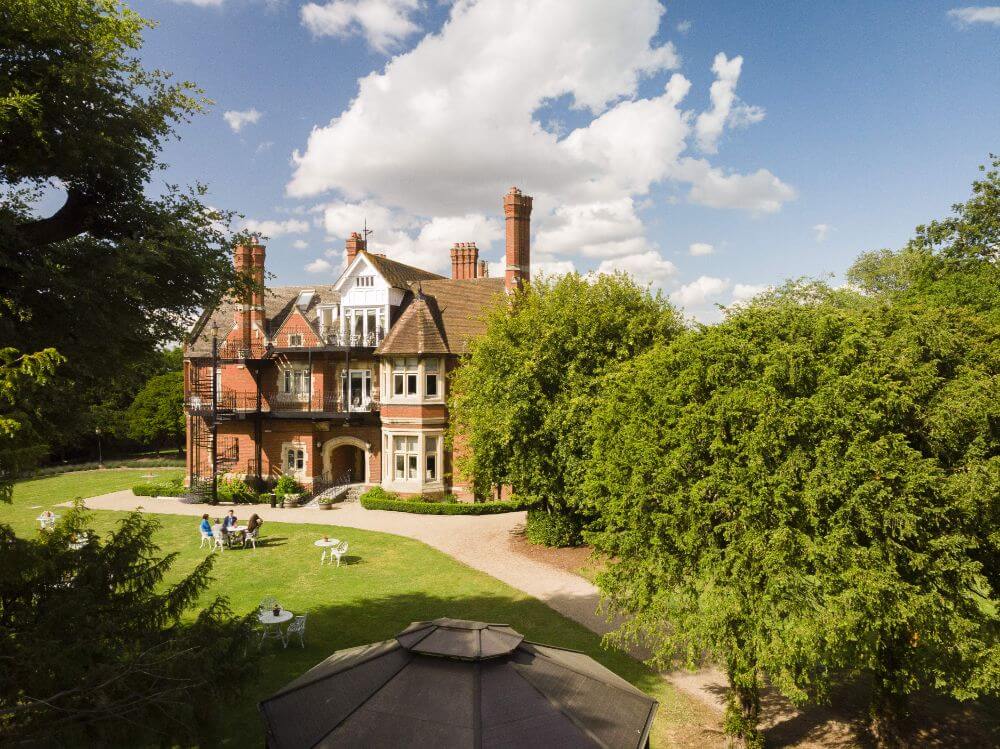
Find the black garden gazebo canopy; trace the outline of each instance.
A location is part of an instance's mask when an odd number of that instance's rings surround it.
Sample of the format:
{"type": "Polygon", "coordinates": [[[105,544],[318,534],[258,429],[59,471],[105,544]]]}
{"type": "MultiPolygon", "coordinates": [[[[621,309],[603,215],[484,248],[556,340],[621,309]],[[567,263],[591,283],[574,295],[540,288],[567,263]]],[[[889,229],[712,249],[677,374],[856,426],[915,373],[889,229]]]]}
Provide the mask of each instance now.
{"type": "Polygon", "coordinates": [[[413,623],[394,639],[337,652],[259,704],[265,725],[267,746],[273,749],[299,749],[305,747],[543,747],[550,749],[577,747],[637,748],[646,746],[657,702],[583,653],[529,642],[507,625],[447,619],[413,623]]]}

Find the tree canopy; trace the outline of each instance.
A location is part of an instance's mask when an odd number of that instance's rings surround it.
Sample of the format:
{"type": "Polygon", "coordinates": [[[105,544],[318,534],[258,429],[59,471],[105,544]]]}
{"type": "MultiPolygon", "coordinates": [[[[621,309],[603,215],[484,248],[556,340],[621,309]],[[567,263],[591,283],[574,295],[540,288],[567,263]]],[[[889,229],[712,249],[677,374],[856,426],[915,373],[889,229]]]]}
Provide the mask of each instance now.
{"type": "Polygon", "coordinates": [[[902,251],[868,254],[851,271],[859,290],[833,290],[821,283],[792,283],[728,313],[722,324],[697,329],[619,366],[605,378],[591,422],[593,445],[585,487],[605,531],[591,535],[597,547],[616,560],[598,580],[613,610],[630,617],[620,637],[647,639],[661,662],[713,660],[724,665],[732,688],[726,728],[747,744],[758,743],[759,687],[764,677],[794,701],[822,700],[834,675],[865,673],[872,681],[871,726],[880,743],[894,746],[910,695],[927,688],[962,700],[1000,690],[998,595],[1000,572],[1000,324],[996,268],[997,172],[994,167],[950,219],[922,227],[902,251]]]}
{"type": "Polygon", "coordinates": [[[167,440],[172,440],[179,450],[183,448],[184,430],[185,426],[183,406],[183,373],[178,371],[154,376],[141,389],[127,411],[128,430],[131,437],[135,440],[161,448],[167,440]]]}
{"type": "Polygon", "coordinates": [[[168,73],[144,69],[136,55],[149,22],[114,0],[26,0],[5,5],[0,15],[0,346],[28,354],[52,347],[64,359],[46,393],[39,392],[32,409],[38,435],[51,444],[66,444],[93,430],[89,406],[103,403],[104,395],[118,387],[126,390],[126,405],[146,377],[145,364],[161,344],[181,339],[191,319],[241,282],[233,272],[230,251],[236,237],[227,229],[233,214],[206,206],[204,185],[186,188],[154,182],[164,142],[176,135],[175,129],[207,104],[193,84],[173,81],[168,73]],[[42,208],[57,199],[62,206],[46,216],[42,208]]]}
{"type": "Polygon", "coordinates": [[[488,314],[485,334],[474,342],[470,355],[454,375],[451,388],[452,429],[457,442],[471,449],[463,468],[473,476],[480,495],[507,484],[523,499],[565,511],[571,507],[584,515],[590,512],[577,490],[590,445],[586,425],[602,374],[614,363],[627,360],[659,341],[670,340],[682,327],[679,317],[663,298],[648,291],[623,274],[587,278],[573,273],[554,279],[535,279],[507,305],[499,305],[488,314]]]}
{"type": "Polygon", "coordinates": [[[30,540],[16,537],[8,526],[0,525],[0,674],[0,738],[6,743],[95,746],[182,745],[213,743],[211,733],[222,701],[235,695],[256,668],[255,651],[246,651],[252,633],[250,616],[234,619],[224,598],[197,604],[207,585],[215,556],[209,555],[192,572],[166,583],[178,553],[160,556],[152,537],[159,524],[148,516],[132,512],[103,538],[88,526],[88,516],[78,504],[50,531],[30,540]],[[196,616],[188,616],[195,604],[201,609],[196,616]]]}

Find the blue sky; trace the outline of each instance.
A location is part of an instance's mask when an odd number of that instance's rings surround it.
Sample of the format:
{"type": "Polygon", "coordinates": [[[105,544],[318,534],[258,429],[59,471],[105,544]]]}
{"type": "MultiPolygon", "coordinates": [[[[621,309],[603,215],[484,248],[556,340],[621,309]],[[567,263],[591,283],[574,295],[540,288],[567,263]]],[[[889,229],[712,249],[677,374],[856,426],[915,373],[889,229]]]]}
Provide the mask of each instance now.
{"type": "Polygon", "coordinates": [[[145,62],[198,83],[215,103],[208,113],[181,127],[181,140],[166,147],[164,181],[209,183],[212,204],[239,210],[269,235],[269,269],[280,283],[325,283],[337,276],[345,234],[367,218],[376,250],[446,273],[450,243],[475,240],[491,262],[502,255],[500,195],[513,183],[535,197],[533,261],[546,270],[622,268],[664,290],[693,315],[712,320],[715,306],[790,277],[843,272],[860,251],[903,244],[917,224],[944,214],[964,197],[990,151],[1000,151],[1000,8],[935,2],[723,3],[581,0],[463,0],[454,4],[428,0],[135,0],[132,6],[159,25],[146,35],[145,62]]]}

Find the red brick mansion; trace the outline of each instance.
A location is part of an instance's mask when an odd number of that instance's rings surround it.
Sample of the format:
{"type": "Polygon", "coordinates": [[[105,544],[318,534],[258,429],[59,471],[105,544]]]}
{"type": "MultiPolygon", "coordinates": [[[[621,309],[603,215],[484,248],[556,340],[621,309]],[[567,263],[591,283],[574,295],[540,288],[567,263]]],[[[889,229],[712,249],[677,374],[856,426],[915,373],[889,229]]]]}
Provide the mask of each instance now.
{"type": "Polygon", "coordinates": [[[452,493],[469,498],[469,482],[455,473],[453,457],[446,445],[448,373],[458,365],[470,339],[483,331],[482,314],[529,277],[531,198],[513,187],[503,198],[506,227],[506,277],[491,279],[474,243],[460,243],[451,247],[452,278],[403,264],[368,249],[366,239],[356,232],[346,241],[346,268],[333,285],[263,288],[265,248],[259,244],[235,248],[235,268],[251,276],[261,290],[206,311],[193,328],[185,348],[185,398],[188,474],[191,484],[209,482],[213,476],[232,474],[270,480],[289,474],[314,491],[346,483],[366,483],[406,495],[452,493]]]}

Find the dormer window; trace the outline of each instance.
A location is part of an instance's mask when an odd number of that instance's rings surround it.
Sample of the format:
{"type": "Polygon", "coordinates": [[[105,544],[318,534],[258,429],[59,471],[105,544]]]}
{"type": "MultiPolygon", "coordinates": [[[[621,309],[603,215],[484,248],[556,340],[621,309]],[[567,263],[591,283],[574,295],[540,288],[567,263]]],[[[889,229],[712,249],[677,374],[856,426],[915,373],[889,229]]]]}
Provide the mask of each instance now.
{"type": "Polygon", "coordinates": [[[365,275],[356,277],[356,287],[374,287],[374,283],[375,279],[374,275],[365,275]]]}
{"type": "Polygon", "coordinates": [[[302,289],[299,294],[296,301],[296,305],[303,310],[307,309],[312,300],[315,295],[315,291],[311,289],[302,289]]]}
{"type": "Polygon", "coordinates": [[[303,344],[303,336],[300,334],[289,334],[288,339],[288,343],[289,347],[301,347],[303,344]]]}
{"type": "Polygon", "coordinates": [[[336,305],[328,305],[319,307],[319,320],[321,328],[326,331],[331,330],[335,325],[338,317],[336,305]]]}

